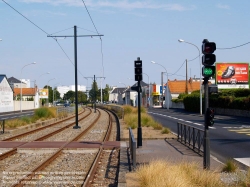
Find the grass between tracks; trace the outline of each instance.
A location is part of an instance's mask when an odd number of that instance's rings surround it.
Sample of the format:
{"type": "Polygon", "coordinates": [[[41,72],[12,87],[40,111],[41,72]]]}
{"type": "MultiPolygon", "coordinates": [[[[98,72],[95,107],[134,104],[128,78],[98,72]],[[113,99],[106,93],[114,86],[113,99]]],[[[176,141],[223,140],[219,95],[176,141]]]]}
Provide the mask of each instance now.
{"type": "MultiPolygon", "coordinates": [[[[141,107],[141,126],[144,127],[152,127],[156,130],[161,130],[161,131],[162,134],[166,134],[170,133],[170,129],[162,126],[162,125],[154,120],[151,116],[147,114],[147,110],[143,107],[141,107]]],[[[124,120],[128,128],[134,129],[138,127],[138,109],[128,105],[124,105],[123,107],[124,111],[124,120]]]]}
{"type": "Polygon", "coordinates": [[[34,115],[30,117],[26,116],[16,119],[6,120],[5,124],[5,128],[7,128],[11,129],[26,125],[37,122],[38,121],[45,121],[45,120],[57,117],[59,117],[59,118],[63,116],[65,117],[67,116],[66,112],[65,114],[60,114],[60,116],[57,116],[56,113],[56,108],[54,107],[49,107],[51,108],[43,107],[45,108],[40,108],[35,110],[34,113],[34,115]]]}

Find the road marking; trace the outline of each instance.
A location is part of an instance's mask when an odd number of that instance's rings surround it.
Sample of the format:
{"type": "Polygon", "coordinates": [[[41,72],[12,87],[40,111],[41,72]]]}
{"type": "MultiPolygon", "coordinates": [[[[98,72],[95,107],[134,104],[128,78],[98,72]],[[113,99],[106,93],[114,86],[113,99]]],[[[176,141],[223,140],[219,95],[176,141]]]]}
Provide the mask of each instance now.
{"type": "MultiPolygon", "coordinates": [[[[148,112],[149,113],[156,115],[164,116],[170,118],[181,121],[188,123],[189,123],[200,126],[204,126],[204,124],[194,123],[190,121],[186,121],[183,119],[178,118],[174,117],[161,114],[158,113],[148,112]]],[[[217,129],[214,127],[208,127],[211,129],[217,129]]]]}
{"type": "Polygon", "coordinates": [[[236,160],[240,162],[249,167],[250,167],[250,157],[246,158],[233,158],[236,160]]]}

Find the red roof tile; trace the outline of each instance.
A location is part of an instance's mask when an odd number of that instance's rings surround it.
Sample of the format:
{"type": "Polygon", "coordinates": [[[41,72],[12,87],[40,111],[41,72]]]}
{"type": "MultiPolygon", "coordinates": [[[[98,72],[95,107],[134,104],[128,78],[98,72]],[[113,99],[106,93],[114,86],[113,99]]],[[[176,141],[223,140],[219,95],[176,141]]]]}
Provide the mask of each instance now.
{"type": "MultiPolygon", "coordinates": [[[[36,88],[22,88],[22,95],[25,96],[35,96],[36,90],[36,88]]],[[[21,88],[14,88],[14,96],[19,95],[20,95],[21,91],[21,88]]]]}
{"type": "MultiPolygon", "coordinates": [[[[168,80],[168,84],[170,92],[171,93],[185,93],[186,85],[186,80],[174,80],[172,81],[168,80]]],[[[189,79],[188,82],[188,92],[191,92],[196,90],[200,90],[200,82],[198,81],[194,81],[191,79],[189,79]]]]}

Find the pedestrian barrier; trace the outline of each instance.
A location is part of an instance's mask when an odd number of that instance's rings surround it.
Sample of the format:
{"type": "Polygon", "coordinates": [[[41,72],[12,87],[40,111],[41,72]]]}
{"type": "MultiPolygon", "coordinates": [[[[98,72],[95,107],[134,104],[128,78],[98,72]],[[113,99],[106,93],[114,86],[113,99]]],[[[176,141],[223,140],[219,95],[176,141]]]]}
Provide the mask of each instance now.
{"type": "Polygon", "coordinates": [[[57,116],[61,113],[74,113],[75,111],[75,107],[73,106],[71,107],[57,107],[57,116]]]}
{"type": "Polygon", "coordinates": [[[196,152],[200,154],[203,153],[204,149],[203,143],[204,139],[204,130],[199,129],[189,125],[177,122],[177,127],[178,135],[177,133],[178,138],[177,140],[185,145],[189,147],[196,152]]]}
{"type": "Polygon", "coordinates": [[[0,133],[4,134],[5,120],[2,120],[2,123],[0,125],[0,133]]]}
{"type": "Polygon", "coordinates": [[[129,148],[132,161],[134,169],[136,166],[136,142],[131,128],[129,128],[129,148]]]}

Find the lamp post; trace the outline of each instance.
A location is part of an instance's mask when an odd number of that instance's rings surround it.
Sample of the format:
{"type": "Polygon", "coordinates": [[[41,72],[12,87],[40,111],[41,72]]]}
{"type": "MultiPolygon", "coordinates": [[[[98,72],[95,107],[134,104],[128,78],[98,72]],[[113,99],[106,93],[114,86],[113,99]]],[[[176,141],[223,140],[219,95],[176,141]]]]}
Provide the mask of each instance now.
{"type": "Polygon", "coordinates": [[[52,101],[54,107],[54,97],[55,93],[54,95],[55,90],[55,86],[59,84],[60,84],[62,83],[58,83],[54,84],[53,88],[54,86],[53,93],[53,100],[52,101]]]}
{"type": "MultiPolygon", "coordinates": [[[[125,103],[127,105],[127,98],[126,98],[126,92],[125,92],[125,103]]],[[[125,85],[125,88],[127,88],[127,86],[123,83],[122,82],[119,82],[121,84],[125,85]]],[[[127,90],[125,89],[125,90],[127,90]]]]}
{"type": "MultiPolygon", "coordinates": [[[[161,97],[162,95],[162,109],[163,107],[163,91],[164,87],[163,82],[163,73],[165,72],[161,72],[161,76],[162,90],[161,97]]],[[[160,66],[164,68],[167,75],[167,82],[168,80],[168,74],[166,68],[162,65],[153,61],[151,61],[151,63],[160,65],[160,66]]],[[[169,108],[169,103],[168,101],[167,108],[168,110],[169,108]]],[[[168,85],[167,86],[168,88],[168,85]]],[[[166,98],[165,99],[166,101],[166,98]]]]}
{"type": "Polygon", "coordinates": [[[202,88],[201,79],[201,68],[200,55],[200,51],[198,47],[194,44],[183,40],[184,39],[180,39],[177,41],[182,42],[195,46],[198,50],[199,54],[199,61],[198,61],[200,65],[200,115],[202,115],[202,93],[201,86],[202,88]]]}
{"type": "Polygon", "coordinates": [[[149,77],[146,73],[142,73],[145,74],[148,78],[148,88],[149,98],[147,98],[148,106],[149,108],[150,106],[151,97],[149,96],[151,96],[150,91],[149,77]]]}
{"type": "Polygon", "coordinates": [[[35,83],[37,83],[40,77],[47,74],[50,74],[50,72],[46,72],[46,73],[39,75],[40,76],[36,79],[38,80],[35,80],[35,83]]]}
{"type": "Polygon", "coordinates": [[[48,97],[47,104],[49,107],[49,92],[48,85],[51,80],[55,80],[57,78],[53,78],[49,80],[48,79],[47,87],[48,93],[48,97]]]}
{"type": "Polygon", "coordinates": [[[37,63],[35,62],[28,64],[22,67],[21,71],[20,80],[21,83],[20,88],[21,88],[20,93],[20,112],[22,112],[22,77],[21,79],[22,75],[22,72],[24,68],[24,67],[35,64],[37,63]]]}

